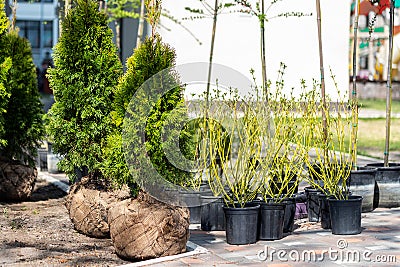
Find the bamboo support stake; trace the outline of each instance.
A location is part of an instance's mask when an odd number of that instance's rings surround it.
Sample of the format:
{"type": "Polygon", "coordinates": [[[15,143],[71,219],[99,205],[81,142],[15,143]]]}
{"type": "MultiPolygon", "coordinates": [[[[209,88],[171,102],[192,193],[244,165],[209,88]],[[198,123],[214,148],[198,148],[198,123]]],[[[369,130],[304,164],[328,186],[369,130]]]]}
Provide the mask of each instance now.
{"type": "Polygon", "coordinates": [[[261,41],[261,52],[262,72],[262,80],[263,92],[265,95],[265,99],[268,103],[268,95],[267,82],[266,65],[265,46],[265,11],[264,0],[262,0],[261,3],[261,16],[260,21],[261,41]]]}
{"type": "Polygon", "coordinates": [[[218,0],[215,0],[215,4],[213,16],[213,22],[212,35],[210,52],[209,61],[208,77],[206,93],[206,103],[208,109],[209,107],[209,103],[210,85],[211,81],[212,69],[213,56],[215,39],[216,30],[218,11],[218,0]]]}
{"type": "Polygon", "coordinates": [[[353,48],[352,61],[353,59],[352,89],[351,99],[352,121],[351,152],[351,156],[353,159],[353,169],[357,169],[357,143],[358,121],[358,104],[357,87],[356,83],[357,67],[357,57],[358,35],[358,30],[359,10],[360,0],[357,0],[357,3],[355,7],[354,17],[353,34],[353,48]]]}
{"type": "MultiPolygon", "coordinates": [[[[319,47],[320,66],[321,84],[322,109],[323,133],[323,137],[325,142],[329,141],[328,140],[327,123],[327,116],[329,116],[329,110],[327,110],[326,97],[325,88],[324,67],[323,55],[322,40],[321,14],[320,1],[321,0],[316,0],[317,18],[318,33],[319,47]]],[[[327,148],[325,148],[324,153],[324,160],[328,159],[328,153],[327,148]]]]}
{"type": "Polygon", "coordinates": [[[390,12],[389,35],[389,44],[388,67],[387,79],[386,98],[386,136],[385,140],[384,161],[384,166],[387,167],[389,166],[389,160],[390,138],[391,115],[392,86],[392,69],[393,47],[393,38],[394,16],[394,0],[390,0],[390,12]]]}

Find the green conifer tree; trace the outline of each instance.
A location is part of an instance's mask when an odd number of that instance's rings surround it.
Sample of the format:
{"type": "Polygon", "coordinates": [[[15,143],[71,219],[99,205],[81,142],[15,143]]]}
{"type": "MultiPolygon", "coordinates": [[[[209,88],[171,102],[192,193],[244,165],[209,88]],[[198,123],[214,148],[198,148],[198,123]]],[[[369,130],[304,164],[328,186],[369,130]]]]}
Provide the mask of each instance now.
{"type": "Polygon", "coordinates": [[[98,178],[103,176],[100,170],[100,165],[104,159],[102,152],[106,138],[112,130],[113,126],[110,115],[113,99],[113,89],[122,73],[122,65],[118,57],[116,48],[112,41],[112,32],[108,25],[107,16],[103,11],[99,11],[98,4],[92,0],[77,0],[76,5],[68,14],[62,24],[62,34],[54,50],[54,58],[55,68],[50,69],[48,77],[55,96],[55,103],[50,110],[49,116],[48,132],[54,141],[53,147],[54,151],[64,156],[59,166],[69,177],[72,181],[76,178],[75,168],[87,168],[88,172],[98,178]]]}
{"type": "MultiPolygon", "coordinates": [[[[2,116],[5,111],[6,106],[8,101],[9,94],[6,89],[4,85],[8,71],[11,66],[11,62],[10,58],[6,59],[3,57],[6,55],[0,52],[0,145],[5,145],[5,140],[3,139],[4,129],[4,117],[2,116]]],[[[6,16],[4,8],[4,3],[2,0],[0,3],[0,51],[5,51],[5,36],[9,26],[9,22],[6,16]]]]}
{"type": "MultiPolygon", "coordinates": [[[[135,51],[131,57],[127,59],[127,71],[121,80],[116,90],[116,95],[114,104],[113,119],[118,128],[108,140],[108,145],[105,150],[107,160],[104,166],[104,171],[119,184],[127,183],[131,185],[135,183],[137,177],[132,177],[126,164],[122,146],[122,130],[124,118],[129,104],[140,86],[141,86],[154,75],[175,65],[175,51],[168,45],[163,43],[160,36],[156,35],[146,39],[135,51]]],[[[164,178],[173,183],[182,185],[190,176],[190,174],[175,167],[168,160],[164,152],[161,139],[161,132],[165,118],[169,112],[176,108],[178,104],[183,103],[182,88],[179,86],[169,92],[159,100],[148,118],[137,117],[137,121],[142,120],[147,120],[146,135],[146,149],[153,165],[164,178]]],[[[182,140],[182,151],[188,158],[192,155],[189,144],[190,136],[181,132],[182,140]]],[[[129,156],[134,157],[133,162],[138,163],[138,158],[145,155],[136,155],[142,152],[133,150],[129,152],[129,156]]],[[[151,99],[155,92],[151,91],[157,89],[157,86],[149,88],[144,99],[151,99]]],[[[136,120],[133,118],[128,126],[124,125],[125,129],[135,131],[135,126],[136,120]]],[[[172,83],[180,85],[172,73],[170,77],[172,83]]],[[[140,175],[140,166],[138,165],[134,175],[140,175]]],[[[140,116],[140,111],[136,115],[140,116]]],[[[181,114],[186,111],[182,110],[181,114]]]]}
{"type": "Polygon", "coordinates": [[[9,22],[7,17],[5,13],[5,6],[4,1],[1,1],[0,4],[0,36],[4,34],[5,34],[8,29],[9,25],[9,22]]]}
{"type": "Polygon", "coordinates": [[[4,132],[2,138],[7,142],[0,147],[0,155],[10,160],[18,160],[25,164],[34,165],[34,160],[39,142],[43,136],[44,132],[42,117],[43,113],[38,91],[37,84],[36,68],[33,62],[31,49],[29,41],[19,36],[17,30],[10,29],[10,31],[1,37],[0,46],[0,62],[7,58],[11,59],[12,64],[3,83],[9,96],[3,116],[4,124],[4,132]]]}

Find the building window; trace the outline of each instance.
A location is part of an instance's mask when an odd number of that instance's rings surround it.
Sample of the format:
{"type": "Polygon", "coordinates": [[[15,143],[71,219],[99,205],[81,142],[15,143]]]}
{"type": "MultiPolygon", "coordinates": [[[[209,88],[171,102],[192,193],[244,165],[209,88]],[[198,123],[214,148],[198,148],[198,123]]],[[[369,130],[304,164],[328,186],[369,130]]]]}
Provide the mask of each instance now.
{"type": "Polygon", "coordinates": [[[32,48],[41,48],[40,42],[43,41],[42,46],[44,48],[52,48],[53,44],[53,21],[42,21],[43,29],[43,36],[41,36],[41,21],[33,21],[17,20],[16,25],[20,30],[19,32],[20,36],[27,38],[30,41],[32,48]]]}
{"type": "Polygon", "coordinates": [[[52,21],[43,21],[44,28],[43,35],[43,47],[48,48],[52,48],[53,46],[53,25],[52,21]]]}

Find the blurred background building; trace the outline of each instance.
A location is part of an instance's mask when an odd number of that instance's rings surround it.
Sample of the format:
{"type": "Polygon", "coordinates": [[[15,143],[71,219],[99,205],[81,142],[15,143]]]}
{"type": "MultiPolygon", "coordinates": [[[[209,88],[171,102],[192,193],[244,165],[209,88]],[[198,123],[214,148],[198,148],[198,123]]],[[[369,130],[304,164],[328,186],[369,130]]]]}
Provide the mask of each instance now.
{"type": "MultiPolygon", "coordinates": [[[[357,72],[358,79],[367,81],[387,81],[388,44],[389,30],[389,12],[390,0],[380,0],[379,3],[372,4],[370,0],[361,0],[359,10],[360,17],[359,18],[358,47],[358,58],[359,62],[357,72]]],[[[399,65],[400,61],[400,19],[399,14],[400,0],[395,0],[394,38],[393,55],[393,80],[400,81],[399,65]]],[[[356,1],[351,0],[351,4],[350,47],[350,52],[349,65],[350,75],[352,75],[352,63],[353,35],[353,27],[355,7],[356,1]]]]}

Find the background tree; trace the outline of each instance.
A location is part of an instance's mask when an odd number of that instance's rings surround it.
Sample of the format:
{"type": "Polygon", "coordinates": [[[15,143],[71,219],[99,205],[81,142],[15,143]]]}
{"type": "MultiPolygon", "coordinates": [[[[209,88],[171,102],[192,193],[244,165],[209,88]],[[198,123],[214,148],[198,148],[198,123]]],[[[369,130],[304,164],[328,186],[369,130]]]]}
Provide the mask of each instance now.
{"type": "Polygon", "coordinates": [[[122,73],[122,65],[118,57],[116,48],[112,41],[112,32],[108,25],[108,18],[104,11],[99,11],[99,5],[92,0],[78,0],[75,7],[68,13],[62,25],[63,32],[54,50],[54,60],[55,68],[51,68],[48,74],[50,85],[54,92],[55,102],[48,114],[48,132],[54,141],[53,148],[55,152],[61,154],[63,158],[60,163],[60,167],[72,181],[76,177],[75,168],[87,168],[88,172],[95,177],[101,177],[100,165],[104,160],[102,152],[107,137],[113,129],[110,116],[113,99],[113,89],[122,73]]]}
{"type": "Polygon", "coordinates": [[[353,169],[357,169],[357,150],[358,116],[358,107],[357,84],[357,54],[358,42],[355,40],[358,40],[358,24],[359,18],[360,0],[357,0],[356,3],[354,16],[353,29],[353,36],[354,43],[353,41],[352,66],[353,71],[352,76],[352,93],[350,99],[351,108],[352,112],[352,124],[351,147],[351,152],[353,159],[354,164],[353,169]]]}
{"type": "MultiPolygon", "coordinates": [[[[141,45],[144,35],[144,25],[146,20],[151,25],[150,21],[155,14],[146,14],[146,10],[148,6],[153,6],[153,0],[140,0],[140,9],[138,29],[138,33],[137,37],[136,48],[137,48],[141,45]]],[[[201,45],[201,41],[194,35],[192,31],[183,24],[181,20],[172,15],[170,11],[166,9],[161,6],[161,1],[155,0],[156,5],[158,5],[160,9],[158,10],[159,16],[162,16],[168,19],[177,25],[181,27],[188,33],[201,45]],[[156,3],[159,2],[159,4],[156,3]]],[[[159,23],[159,19],[153,27],[162,27],[169,31],[171,30],[164,25],[159,23]]]]}

